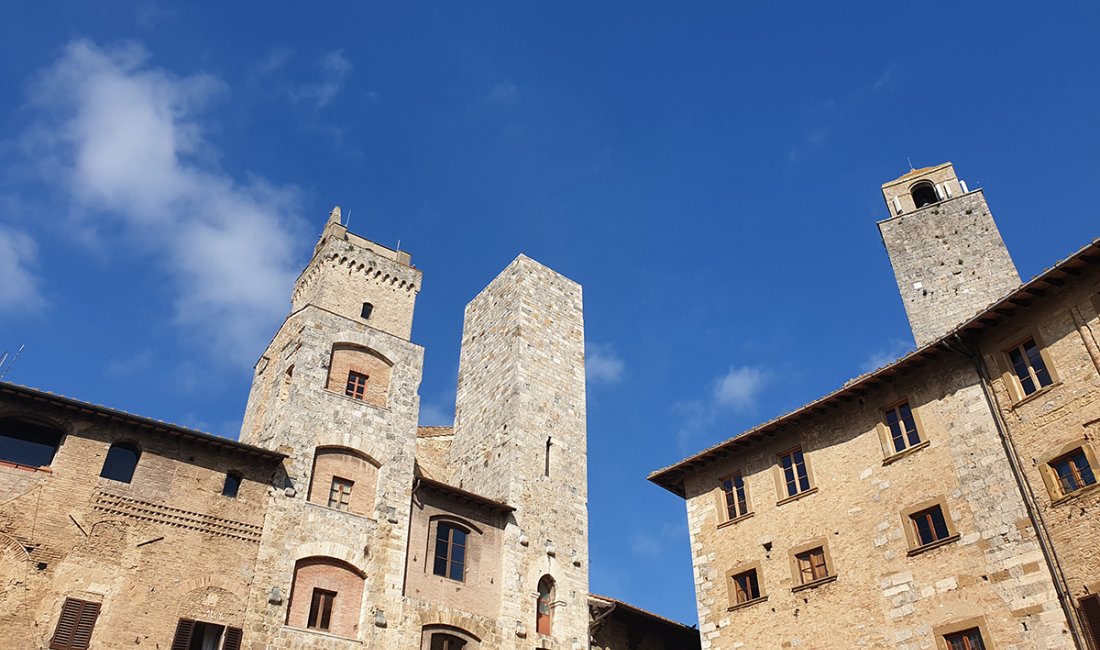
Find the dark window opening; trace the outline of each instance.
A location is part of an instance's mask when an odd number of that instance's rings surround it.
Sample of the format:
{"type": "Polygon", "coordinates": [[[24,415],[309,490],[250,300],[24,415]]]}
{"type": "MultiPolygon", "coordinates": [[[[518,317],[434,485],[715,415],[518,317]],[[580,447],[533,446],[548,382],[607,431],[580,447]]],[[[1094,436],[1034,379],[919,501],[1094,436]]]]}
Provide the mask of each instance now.
{"type": "Polygon", "coordinates": [[[222,495],[231,498],[237,498],[242,481],[242,477],[238,474],[230,471],[226,476],[222,492],[222,495]]]}
{"type": "Polygon", "coordinates": [[[174,637],[171,646],[171,650],[208,650],[212,649],[231,650],[240,650],[243,638],[243,632],[240,628],[232,627],[189,619],[179,619],[174,637]]]}
{"type": "Polygon", "coordinates": [[[368,375],[353,370],[349,372],[345,391],[345,395],[360,400],[364,399],[369,377],[368,375]]]}
{"type": "Polygon", "coordinates": [[[912,514],[908,517],[913,527],[915,536],[919,546],[924,546],[948,538],[950,534],[942,508],[938,505],[912,514]]]}
{"type": "Polygon", "coordinates": [[[437,527],[435,554],[433,569],[433,574],[464,582],[465,572],[465,559],[468,535],[468,531],[452,523],[440,522],[437,527]]]}
{"type": "Polygon", "coordinates": [[[49,646],[50,650],[88,650],[90,643],[90,639],[101,607],[100,603],[86,601],[70,598],[66,598],[63,605],[61,614],[49,646]]]}
{"type": "Polygon", "coordinates": [[[325,630],[329,630],[330,628],[332,614],[336,592],[315,588],[313,591],[309,613],[307,621],[307,628],[325,630]]]}
{"type": "Polygon", "coordinates": [[[1066,495],[1083,488],[1096,483],[1095,475],[1083,450],[1080,448],[1068,454],[1051,462],[1050,466],[1054,469],[1062,494],[1066,495]]]}
{"type": "Polygon", "coordinates": [[[911,193],[916,209],[939,202],[939,198],[933,184],[929,182],[924,182],[916,185],[911,189],[911,193]]]}
{"type": "Polygon", "coordinates": [[[101,477],[125,483],[131,482],[141,454],[137,447],[128,443],[118,443],[113,445],[109,449],[100,474],[101,477]]]}
{"type": "Polygon", "coordinates": [[[61,442],[62,432],[48,427],[12,419],[2,419],[0,423],[0,460],[28,467],[44,467],[50,465],[61,442]]]}
{"type": "Polygon", "coordinates": [[[1029,395],[1041,388],[1054,383],[1034,339],[1028,339],[1007,352],[1014,372],[1025,395],[1029,395]]]}
{"type": "Polygon", "coordinates": [[[552,440],[549,436],[546,441],[545,452],[545,459],[544,476],[549,478],[550,474],[550,466],[551,452],[552,440]]]}
{"type": "Polygon", "coordinates": [[[950,650],[984,650],[984,644],[979,628],[972,628],[963,631],[947,635],[944,637],[949,649],[950,650]]]}
{"type": "Polygon", "coordinates": [[[1079,600],[1081,616],[1085,622],[1088,629],[1089,638],[1093,643],[1094,647],[1100,648],[1100,596],[1093,594],[1079,600]]]}
{"type": "Polygon", "coordinates": [[[748,514],[747,502],[744,483],[742,474],[739,472],[731,476],[726,478],[721,481],[721,487],[724,494],[727,520],[732,520],[748,514]]]}
{"type": "Polygon", "coordinates": [[[436,633],[431,636],[430,650],[463,650],[468,643],[464,640],[451,634],[441,633],[436,633]]]}
{"type": "Polygon", "coordinates": [[[364,302],[362,306],[361,315],[362,319],[369,319],[372,313],[373,309],[373,305],[368,302],[364,302]]]}
{"type": "Polygon", "coordinates": [[[760,592],[757,573],[755,569],[732,576],[733,586],[735,593],[734,604],[742,604],[760,598],[760,592]]]}

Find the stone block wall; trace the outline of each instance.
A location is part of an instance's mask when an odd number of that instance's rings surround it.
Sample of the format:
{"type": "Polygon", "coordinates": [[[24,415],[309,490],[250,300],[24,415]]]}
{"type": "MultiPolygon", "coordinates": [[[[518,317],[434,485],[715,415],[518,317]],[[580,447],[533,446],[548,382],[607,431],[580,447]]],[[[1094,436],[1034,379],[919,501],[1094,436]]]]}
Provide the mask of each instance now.
{"type": "Polygon", "coordinates": [[[994,221],[981,191],[976,190],[879,223],[879,228],[893,267],[898,286],[917,344],[922,345],[936,339],[1020,285],[1020,278],[994,221]]]}

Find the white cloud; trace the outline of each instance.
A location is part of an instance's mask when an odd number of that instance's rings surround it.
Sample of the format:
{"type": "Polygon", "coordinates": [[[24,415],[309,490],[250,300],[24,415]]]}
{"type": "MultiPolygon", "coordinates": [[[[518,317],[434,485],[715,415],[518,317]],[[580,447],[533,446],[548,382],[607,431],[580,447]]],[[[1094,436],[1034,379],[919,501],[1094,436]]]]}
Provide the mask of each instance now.
{"type": "Polygon", "coordinates": [[[242,364],[251,364],[287,309],[286,302],[300,262],[297,248],[301,226],[295,189],[275,187],[260,177],[237,181],[210,163],[216,148],[204,138],[198,115],[209,103],[228,92],[223,83],[208,75],[178,76],[150,65],[146,51],[135,43],[106,49],[81,39],[68,44],[59,60],[41,73],[28,98],[41,117],[27,155],[47,166],[51,179],[67,192],[85,227],[106,237],[117,237],[119,228],[143,252],[151,255],[173,282],[177,320],[209,342],[218,353],[242,364]]]}
{"type": "Polygon", "coordinates": [[[37,259],[37,246],[32,238],[20,231],[0,225],[0,313],[23,313],[36,310],[42,306],[45,302],[40,292],[38,279],[31,270],[37,259]]]}
{"type": "Polygon", "coordinates": [[[290,96],[297,101],[302,101],[313,104],[314,109],[320,109],[331,103],[342,90],[344,86],[345,79],[351,71],[353,66],[344,55],[342,51],[332,51],[325,54],[320,60],[321,79],[315,83],[298,85],[290,88],[290,96]]]}
{"type": "Polygon", "coordinates": [[[895,361],[909,352],[913,350],[913,344],[899,339],[895,339],[886,344],[885,346],[871,353],[865,360],[861,368],[861,372],[869,372],[877,369],[895,361]]]}
{"type": "Polygon", "coordinates": [[[635,554],[648,557],[656,557],[660,555],[662,550],[662,545],[660,541],[654,537],[645,533],[638,533],[630,540],[631,549],[635,554]]]}
{"type": "Polygon", "coordinates": [[[453,406],[449,406],[439,402],[430,402],[422,400],[419,412],[418,424],[421,426],[452,426],[454,419],[454,411],[453,406]]]}
{"type": "Polygon", "coordinates": [[[731,367],[729,371],[715,382],[714,389],[714,400],[717,405],[731,407],[736,410],[750,410],[755,407],[757,398],[766,378],[760,369],[749,366],[731,367]]]}
{"type": "Polygon", "coordinates": [[[613,345],[588,342],[586,346],[585,364],[586,376],[593,383],[602,383],[609,384],[616,383],[621,379],[625,365],[615,350],[613,345]]]}

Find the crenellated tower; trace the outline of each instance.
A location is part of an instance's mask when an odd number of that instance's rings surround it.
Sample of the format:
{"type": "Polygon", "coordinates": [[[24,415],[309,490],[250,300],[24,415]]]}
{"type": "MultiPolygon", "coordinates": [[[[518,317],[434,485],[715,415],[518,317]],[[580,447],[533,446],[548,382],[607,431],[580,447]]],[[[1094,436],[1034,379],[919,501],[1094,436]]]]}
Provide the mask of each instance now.
{"type": "Polygon", "coordinates": [[[882,238],[888,252],[916,343],[920,346],[937,339],[1019,285],[1020,278],[986,203],[982,190],[971,190],[957,176],[950,162],[913,171],[881,186],[883,196],[892,216],[878,224],[882,238]]]}

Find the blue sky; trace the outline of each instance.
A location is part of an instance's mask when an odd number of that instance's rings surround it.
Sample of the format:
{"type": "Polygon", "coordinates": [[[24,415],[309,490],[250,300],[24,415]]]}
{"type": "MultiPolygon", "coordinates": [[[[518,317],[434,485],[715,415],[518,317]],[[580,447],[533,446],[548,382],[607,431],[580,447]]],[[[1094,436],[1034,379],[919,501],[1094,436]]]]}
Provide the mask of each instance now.
{"type": "Polygon", "coordinates": [[[254,362],[287,309],[290,282],[306,261],[329,209],[340,203],[354,232],[411,251],[424,276],[412,338],[427,348],[422,397],[424,423],[445,423],[452,413],[463,305],[521,251],[584,284],[588,346],[592,590],[692,623],[696,618],[683,502],[643,480],[648,472],[834,389],[847,379],[907,351],[913,343],[875,223],[887,215],[878,186],[909,169],[951,160],[971,188],[982,187],[1023,277],[1030,277],[1099,234],[1093,193],[1100,168],[1100,7],[1096,2],[1032,3],[736,3],[323,3],[111,3],[23,3],[6,8],[0,43],[0,351],[27,345],[8,380],[236,437],[254,362]]]}

